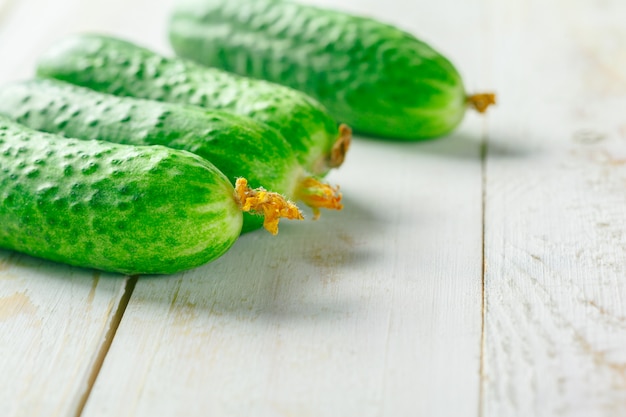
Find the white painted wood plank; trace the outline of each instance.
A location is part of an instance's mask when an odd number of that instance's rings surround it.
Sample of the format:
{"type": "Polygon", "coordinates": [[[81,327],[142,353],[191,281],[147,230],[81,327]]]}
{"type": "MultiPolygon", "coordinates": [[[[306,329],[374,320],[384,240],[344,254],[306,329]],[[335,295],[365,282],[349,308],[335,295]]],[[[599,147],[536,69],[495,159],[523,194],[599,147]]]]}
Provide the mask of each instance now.
{"type": "Polygon", "coordinates": [[[483,407],[485,417],[530,416],[626,416],[626,218],[626,25],[626,4],[621,1],[521,1],[491,2],[492,20],[493,78],[500,91],[501,106],[493,112],[486,170],[486,310],[483,407]]]}
{"type": "Polygon", "coordinates": [[[0,368],[0,416],[74,416],[79,408],[83,405],[107,344],[111,325],[116,325],[115,317],[126,283],[123,277],[68,267],[0,250],[0,368]]]}
{"type": "MultiPolygon", "coordinates": [[[[325,213],[317,223],[282,224],[279,236],[272,237],[261,232],[244,236],[229,253],[212,264],[170,278],[140,278],[83,414],[84,417],[177,415],[194,416],[271,416],[275,415],[326,416],[344,415],[375,416],[423,415],[431,416],[476,415],[478,410],[481,303],[482,240],[480,143],[482,121],[472,114],[458,133],[437,143],[407,144],[357,140],[345,166],[329,179],[342,185],[346,206],[342,213],[325,213]]],[[[452,5],[478,16],[479,1],[458,5],[453,1],[439,3],[391,1],[384,5],[372,1],[365,4],[373,15],[386,9],[388,20],[400,19],[416,32],[426,26],[439,45],[458,60],[471,85],[481,81],[483,39],[471,22],[457,18],[446,20],[452,5]]],[[[335,5],[356,10],[362,3],[345,1],[335,5]]],[[[132,7],[128,12],[130,21],[138,20],[139,10],[132,7]]]]}
{"type": "MultiPolygon", "coordinates": [[[[148,416],[160,413],[191,416],[278,415],[321,416],[344,415],[463,415],[477,409],[480,306],[480,222],[475,219],[480,209],[478,168],[472,159],[451,161],[447,155],[424,155],[424,151],[445,152],[446,146],[401,146],[363,142],[353,150],[355,162],[340,175],[347,199],[345,213],[327,213],[316,223],[284,225],[277,239],[260,233],[243,237],[227,255],[210,265],[172,278],[140,279],[88,404],[84,416],[148,416]],[[376,164],[386,169],[388,174],[362,181],[376,164]]],[[[449,139],[459,145],[462,139],[449,139]]]]}
{"type": "MultiPolygon", "coordinates": [[[[128,280],[119,275],[103,274],[44,261],[0,249],[0,358],[0,417],[75,416],[83,406],[119,319],[117,315],[128,280]]],[[[32,73],[32,69],[24,63],[34,62],[36,52],[34,46],[47,40],[47,35],[54,30],[55,10],[67,11],[62,3],[24,0],[12,0],[0,3],[0,83],[32,73]]]]}

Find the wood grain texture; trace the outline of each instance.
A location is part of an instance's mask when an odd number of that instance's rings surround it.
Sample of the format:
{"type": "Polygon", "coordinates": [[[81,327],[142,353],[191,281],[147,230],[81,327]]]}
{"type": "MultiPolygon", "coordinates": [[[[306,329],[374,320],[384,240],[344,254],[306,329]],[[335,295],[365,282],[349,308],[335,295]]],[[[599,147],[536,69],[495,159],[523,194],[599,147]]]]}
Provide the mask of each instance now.
{"type": "Polygon", "coordinates": [[[284,224],[278,237],[257,233],[243,237],[229,253],[212,264],[175,277],[140,279],[85,410],[85,416],[214,415],[220,416],[269,415],[327,416],[356,414],[365,416],[409,414],[443,416],[477,409],[480,306],[480,222],[474,218],[480,214],[478,166],[471,160],[453,162],[462,166],[450,171],[448,157],[423,156],[422,150],[443,150],[437,146],[386,146],[365,142],[355,146],[353,157],[359,160],[340,175],[347,200],[344,213],[325,213],[320,221],[301,224],[284,224]],[[388,173],[363,182],[371,165],[382,165],[388,173]],[[466,192],[457,192],[461,184],[466,192]]]}
{"type": "MultiPolygon", "coordinates": [[[[475,415],[478,410],[482,251],[481,198],[481,119],[471,114],[460,131],[445,140],[416,144],[400,144],[360,139],[355,142],[345,166],[328,179],[342,185],[346,208],[340,213],[324,213],[318,222],[282,223],[279,235],[274,238],[261,232],[245,236],[222,259],[190,272],[166,278],[140,278],[82,416],[152,416],[157,415],[214,416],[322,416],[475,415]]],[[[482,54],[480,34],[468,40],[452,21],[431,32],[466,65],[462,71],[478,84],[482,68],[471,56],[482,54]]],[[[432,19],[442,19],[453,1],[436,6],[423,4],[432,19]]],[[[397,17],[419,12],[399,1],[388,4],[397,17]]],[[[345,1],[339,5],[356,9],[361,3],[345,1]]],[[[382,10],[381,5],[370,3],[372,14],[382,10]]],[[[465,6],[475,14],[478,1],[465,6]]],[[[418,20],[408,21],[416,29],[418,20]]],[[[145,34],[134,39],[143,42],[145,34]]]]}
{"type": "Polygon", "coordinates": [[[500,91],[501,104],[492,115],[486,166],[486,304],[482,407],[484,416],[626,416],[626,280],[626,83],[626,49],[625,4],[620,1],[521,1],[491,2],[491,41],[493,81],[500,91]]]}
{"type": "Polygon", "coordinates": [[[47,262],[11,252],[0,250],[0,366],[0,415],[10,417],[25,416],[74,416],[83,403],[89,390],[111,334],[110,329],[122,298],[126,281],[121,276],[99,273],[47,262]]]}

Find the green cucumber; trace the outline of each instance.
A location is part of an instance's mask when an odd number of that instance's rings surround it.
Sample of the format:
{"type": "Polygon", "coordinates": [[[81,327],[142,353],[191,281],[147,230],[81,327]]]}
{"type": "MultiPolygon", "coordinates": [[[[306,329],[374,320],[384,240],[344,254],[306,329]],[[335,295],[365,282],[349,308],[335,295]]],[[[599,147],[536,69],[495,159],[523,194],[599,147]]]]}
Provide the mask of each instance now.
{"type": "Polygon", "coordinates": [[[301,164],[312,174],[323,175],[331,168],[339,166],[343,161],[350,139],[350,130],[344,126],[338,128],[334,120],[321,105],[301,92],[267,82],[245,78],[219,70],[204,67],[187,60],[164,57],[149,50],[120,39],[94,34],[82,34],[63,39],[40,58],[37,70],[39,77],[54,78],[110,94],[201,106],[207,108],[224,110],[249,117],[275,128],[288,140],[301,164]]]}
{"type": "MultiPolygon", "coordinates": [[[[97,139],[112,142],[135,145],[161,145],[192,152],[208,160],[227,176],[233,185],[238,177],[245,177],[253,188],[261,187],[283,195],[289,199],[300,200],[317,211],[320,207],[341,209],[341,196],[337,190],[312,178],[299,164],[291,147],[276,129],[244,116],[187,105],[183,105],[109,95],[55,80],[38,79],[7,84],[0,87],[0,112],[33,129],[79,139],[97,139]]],[[[244,213],[243,233],[262,227],[265,220],[263,216],[244,213]]]]}
{"type": "Polygon", "coordinates": [[[194,154],[159,146],[142,147],[114,144],[105,142],[62,139],[57,136],[32,130],[0,116],[0,247],[67,264],[129,274],[150,274],[171,273],[200,266],[224,254],[238,238],[242,223],[242,210],[232,185],[216,167],[194,154]]]}
{"type": "Polygon", "coordinates": [[[460,124],[468,105],[482,111],[496,100],[493,94],[467,95],[459,72],[447,58],[411,34],[373,19],[283,0],[184,0],[177,3],[170,19],[169,34],[172,47],[179,56],[189,58],[205,65],[285,85],[302,91],[320,101],[339,121],[349,124],[356,132],[404,140],[415,140],[445,135],[460,124]]]}

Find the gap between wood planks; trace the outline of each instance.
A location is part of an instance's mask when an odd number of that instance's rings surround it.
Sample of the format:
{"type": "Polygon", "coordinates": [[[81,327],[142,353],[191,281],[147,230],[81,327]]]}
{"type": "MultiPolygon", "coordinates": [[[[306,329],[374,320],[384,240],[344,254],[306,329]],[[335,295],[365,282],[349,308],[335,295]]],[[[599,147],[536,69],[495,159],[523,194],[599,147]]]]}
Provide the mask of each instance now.
{"type": "MultiPolygon", "coordinates": [[[[486,235],[487,163],[489,139],[489,129],[488,116],[483,114],[482,123],[480,149],[481,183],[481,233],[482,237],[481,242],[481,304],[480,311],[481,311],[479,359],[478,380],[478,402],[477,417],[484,417],[485,366],[486,338],[486,316],[487,310],[486,299],[486,271],[487,267],[486,256],[486,235]]],[[[483,14],[481,48],[482,61],[481,69],[483,81],[493,81],[490,63],[492,48],[491,42],[493,30],[490,21],[493,17],[487,10],[489,7],[489,2],[484,1],[480,3],[484,6],[483,14]]],[[[484,84],[492,86],[495,90],[497,87],[491,82],[484,84]]],[[[496,106],[497,102],[499,97],[496,97],[496,106]]]]}
{"type": "Polygon", "coordinates": [[[122,296],[116,310],[111,319],[110,324],[101,347],[97,354],[87,381],[87,386],[77,405],[75,417],[80,417],[82,414],[95,384],[95,382],[102,368],[105,359],[109,351],[134,290],[139,277],[135,275],[126,278],[124,289],[122,296]]]}
{"type": "Polygon", "coordinates": [[[482,264],[481,275],[481,313],[480,336],[479,379],[478,404],[478,417],[483,417],[484,377],[484,365],[485,361],[484,357],[486,340],[485,339],[486,303],[486,269],[485,248],[486,226],[486,185],[487,177],[486,172],[487,164],[488,142],[487,125],[485,120],[481,141],[480,150],[481,172],[481,192],[482,196],[481,207],[481,220],[482,228],[481,232],[482,236],[481,251],[482,264]]]}

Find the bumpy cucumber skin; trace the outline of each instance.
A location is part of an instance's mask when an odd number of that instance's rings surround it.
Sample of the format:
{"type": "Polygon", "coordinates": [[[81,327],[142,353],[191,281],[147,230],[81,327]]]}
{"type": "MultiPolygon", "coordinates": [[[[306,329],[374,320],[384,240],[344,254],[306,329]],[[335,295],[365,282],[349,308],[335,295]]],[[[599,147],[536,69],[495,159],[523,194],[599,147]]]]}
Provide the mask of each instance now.
{"type": "Polygon", "coordinates": [[[30,129],[0,116],[0,247],[67,264],[129,274],[156,274],[171,273],[196,267],[221,256],[237,240],[242,223],[241,211],[233,196],[233,189],[227,178],[213,166],[194,154],[158,146],[140,147],[64,138],[30,129]]]}
{"type": "Polygon", "coordinates": [[[413,140],[441,136],[453,130],[462,120],[466,107],[466,96],[461,78],[454,66],[443,56],[410,34],[372,19],[281,0],[184,0],[177,3],[170,22],[169,34],[172,47],[178,55],[198,62],[244,75],[283,84],[307,93],[321,102],[339,122],[347,123],[357,132],[398,139],[413,140]]]}
{"type": "Polygon", "coordinates": [[[291,145],[303,167],[313,174],[326,174],[325,160],[337,138],[337,125],[323,106],[301,92],[282,86],[259,80],[242,77],[216,69],[208,68],[180,58],[166,58],[151,51],[120,39],[94,34],[80,34],[61,40],[39,59],[37,71],[39,76],[54,78],[110,94],[177,103],[190,104],[212,109],[219,109],[250,117],[277,129],[291,145]]]}
{"type": "MultiPolygon", "coordinates": [[[[0,85],[0,112],[33,129],[84,140],[93,139],[132,145],[160,145],[192,152],[208,160],[227,176],[233,185],[238,177],[245,177],[252,188],[261,187],[293,199],[297,180],[303,172],[290,146],[277,130],[246,117],[221,111],[209,110],[198,107],[116,96],[97,92],[56,80],[39,79],[0,85]]],[[[262,228],[264,220],[262,216],[244,213],[243,233],[262,228]]]]}

